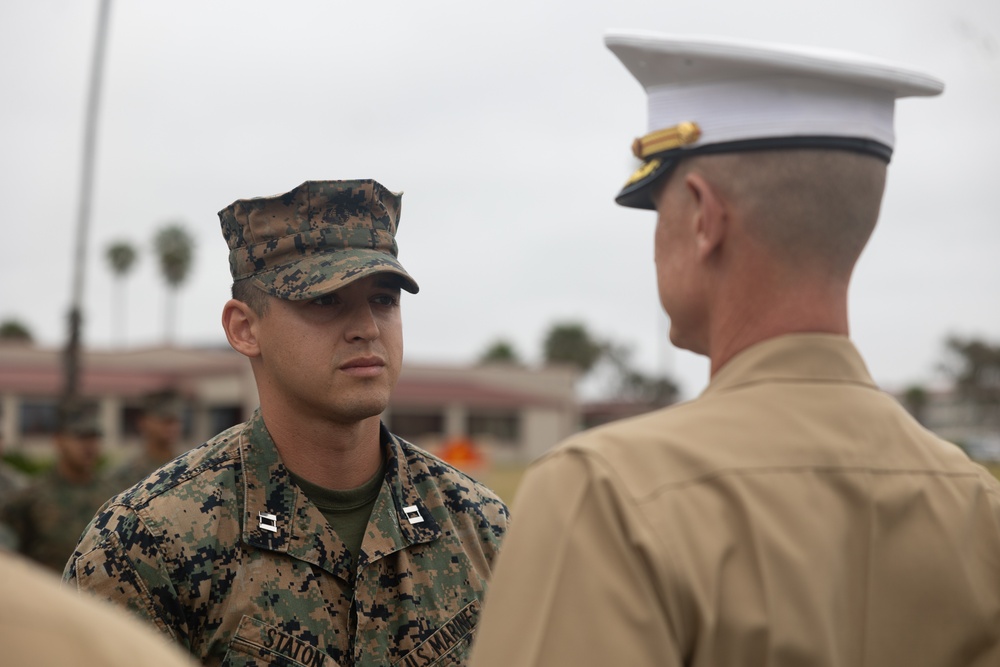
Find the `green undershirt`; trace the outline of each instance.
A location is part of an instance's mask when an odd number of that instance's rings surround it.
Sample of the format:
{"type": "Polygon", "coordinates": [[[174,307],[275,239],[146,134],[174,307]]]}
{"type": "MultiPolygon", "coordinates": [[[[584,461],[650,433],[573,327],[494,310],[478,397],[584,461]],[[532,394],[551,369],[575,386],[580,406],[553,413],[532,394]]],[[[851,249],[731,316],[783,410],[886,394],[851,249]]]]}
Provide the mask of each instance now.
{"type": "Polygon", "coordinates": [[[356,572],[358,560],[368,523],[384,477],[384,463],[375,475],[361,486],[346,490],[332,490],[312,483],[289,471],[294,482],[305,494],[310,501],[319,509],[351,555],[351,572],[356,572]]]}

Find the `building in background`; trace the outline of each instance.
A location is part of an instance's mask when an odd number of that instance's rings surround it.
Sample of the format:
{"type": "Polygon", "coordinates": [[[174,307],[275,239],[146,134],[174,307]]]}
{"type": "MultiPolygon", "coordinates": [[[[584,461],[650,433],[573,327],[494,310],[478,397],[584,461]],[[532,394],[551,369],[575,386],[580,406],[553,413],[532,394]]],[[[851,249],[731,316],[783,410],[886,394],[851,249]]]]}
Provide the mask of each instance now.
{"type": "MultiPolygon", "coordinates": [[[[384,419],[392,431],[434,453],[447,452],[466,441],[473,444],[483,464],[526,464],[578,430],[643,413],[659,406],[624,400],[582,402],[576,392],[580,374],[571,367],[555,366],[535,368],[512,364],[454,365],[405,364],[384,419]]],[[[99,414],[103,429],[105,458],[114,463],[140,447],[140,436],[136,425],[144,394],[161,389],[174,389],[184,397],[182,443],[193,448],[225,428],[245,420],[259,403],[249,362],[230,347],[194,348],[160,347],[119,351],[87,350],[82,359],[82,394],[99,414]]],[[[0,433],[3,451],[43,460],[53,459],[52,440],[57,422],[57,406],[63,383],[61,350],[36,346],[26,342],[0,341],[0,433]]],[[[938,387],[932,390],[900,393],[898,399],[929,429],[966,449],[974,459],[1000,462],[1000,405],[977,403],[954,389],[938,387]]]]}
{"type": "Polygon", "coordinates": [[[487,457],[496,463],[524,463],[540,455],[562,439],[579,430],[581,426],[581,409],[575,391],[578,372],[567,366],[532,368],[507,364],[489,364],[473,366],[436,366],[405,363],[384,418],[392,432],[434,453],[452,441],[467,439],[485,451],[487,457]]]}
{"type": "MultiPolygon", "coordinates": [[[[581,409],[574,391],[579,373],[568,367],[529,368],[512,365],[453,366],[405,364],[384,419],[392,431],[431,451],[439,451],[461,438],[473,442],[488,462],[525,463],[581,427],[581,409]]],[[[183,396],[183,443],[192,448],[227,427],[245,420],[259,403],[249,362],[229,347],[205,348],[160,347],[119,351],[90,350],[84,353],[81,366],[81,394],[98,413],[103,427],[105,458],[118,461],[139,446],[140,439],[136,424],[143,395],[156,390],[173,389],[183,396]]],[[[51,443],[56,426],[58,402],[63,383],[61,350],[16,342],[0,342],[0,427],[6,451],[36,458],[52,458],[51,443]]]]}
{"type": "MultiPolygon", "coordinates": [[[[143,396],[153,391],[170,388],[177,390],[184,397],[183,440],[190,445],[198,444],[212,434],[245,418],[258,403],[249,364],[230,348],[207,348],[191,349],[163,347],[122,351],[86,351],[82,356],[80,390],[85,403],[98,414],[104,433],[104,451],[109,458],[116,458],[140,444],[136,424],[143,396]]],[[[57,422],[58,404],[63,385],[62,351],[20,343],[0,343],[0,425],[8,453],[18,451],[29,456],[45,457],[49,452],[49,444],[57,422]]]]}
{"type": "MultiPolygon", "coordinates": [[[[930,389],[915,387],[896,395],[900,401],[921,424],[941,437],[960,446],[975,460],[987,463],[1000,463],[1000,400],[996,395],[976,396],[952,387],[938,387],[930,389]]],[[[993,386],[1000,386],[999,377],[993,386]]]]}

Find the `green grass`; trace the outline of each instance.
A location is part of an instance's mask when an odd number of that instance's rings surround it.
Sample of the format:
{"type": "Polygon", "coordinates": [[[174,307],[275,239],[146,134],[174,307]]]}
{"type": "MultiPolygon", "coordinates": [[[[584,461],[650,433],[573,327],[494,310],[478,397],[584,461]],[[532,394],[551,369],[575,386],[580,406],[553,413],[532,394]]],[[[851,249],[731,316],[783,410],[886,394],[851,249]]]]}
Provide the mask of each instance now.
{"type": "Polygon", "coordinates": [[[477,479],[490,488],[509,506],[512,502],[527,466],[495,466],[480,474],[477,479]]]}

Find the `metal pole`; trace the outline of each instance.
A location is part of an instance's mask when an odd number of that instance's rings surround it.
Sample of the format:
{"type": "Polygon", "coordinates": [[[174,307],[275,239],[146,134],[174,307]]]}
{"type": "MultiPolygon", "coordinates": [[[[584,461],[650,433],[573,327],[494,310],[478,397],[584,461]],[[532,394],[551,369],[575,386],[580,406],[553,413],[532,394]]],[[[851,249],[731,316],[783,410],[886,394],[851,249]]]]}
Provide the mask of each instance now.
{"type": "Polygon", "coordinates": [[[72,287],[72,299],[68,318],[69,334],[65,354],[65,381],[63,399],[65,405],[76,400],[79,394],[79,364],[82,321],[82,304],[84,285],[87,243],[90,219],[97,138],[99,107],[105,49],[111,4],[111,0],[101,0],[90,77],[90,87],[86,110],[78,213],[76,246],[72,287]]]}

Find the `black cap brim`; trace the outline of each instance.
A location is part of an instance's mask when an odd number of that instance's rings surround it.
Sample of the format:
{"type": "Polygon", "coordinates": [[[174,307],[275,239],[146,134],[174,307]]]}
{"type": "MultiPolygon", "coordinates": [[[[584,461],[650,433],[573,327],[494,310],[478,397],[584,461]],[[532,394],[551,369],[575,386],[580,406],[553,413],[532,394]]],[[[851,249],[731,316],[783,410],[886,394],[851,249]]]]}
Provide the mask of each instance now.
{"type": "Polygon", "coordinates": [[[615,198],[617,204],[627,207],[648,210],[655,210],[654,194],[662,180],[682,159],[702,155],[765,150],[800,149],[827,149],[846,150],[874,156],[889,163],[893,149],[877,141],[851,137],[795,136],[759,139],[703,145],[694,148],[676,149],[649,156],[633,175],[615,198]]]}
{"type": "Polygon", "coordinates": [[[679,156],[666,156],[662,155],[652,156],[640,166],[615,198],[616,203],[625,207],[647,210],[655,210],[655,204],[653,196],[659,183],[673,168],[679,160],[679,156]]]}

